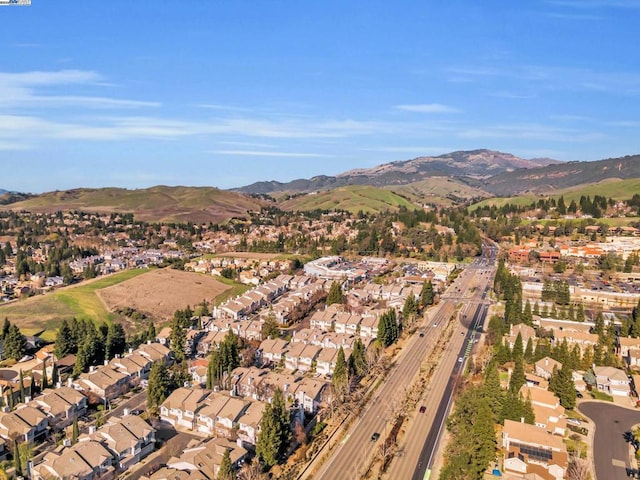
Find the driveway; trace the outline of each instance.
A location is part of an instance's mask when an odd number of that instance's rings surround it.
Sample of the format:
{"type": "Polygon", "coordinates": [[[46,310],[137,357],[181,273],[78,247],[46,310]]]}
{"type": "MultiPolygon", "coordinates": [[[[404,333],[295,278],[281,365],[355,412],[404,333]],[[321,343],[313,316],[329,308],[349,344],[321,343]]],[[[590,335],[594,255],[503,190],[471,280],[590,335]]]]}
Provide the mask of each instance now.
{"type": "Polygon", "coordinates": [[[631,430],[633,426],[640,423],[640,411],[623,408],[606,402],[584,402],[579,405],[579,411],[591,419],[595,425],[595,431],[593,451],[596,475],[596,480],[628,480],[626,468],[636,468],[629,461],[629,444],[625,441],[624,434],[631,430]]]}

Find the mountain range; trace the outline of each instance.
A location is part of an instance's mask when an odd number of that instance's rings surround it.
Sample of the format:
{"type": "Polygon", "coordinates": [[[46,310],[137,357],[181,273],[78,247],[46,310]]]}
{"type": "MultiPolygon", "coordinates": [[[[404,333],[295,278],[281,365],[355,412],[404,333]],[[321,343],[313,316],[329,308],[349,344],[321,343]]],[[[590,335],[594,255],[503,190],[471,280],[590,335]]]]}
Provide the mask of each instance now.
{"type": "Polygon", "coordinates": [[[477,183],[498,174],[524,168],[535,168],[546,165],[561,163],[552,159],[523,159],[511,154],[483,149],[470,151],[458,151],[439,156],[423,157],[407,160],[390,162],[371,168],[363,168],[350,170],[335,176],[318,176],[307,179],[299,179],[284,183],[276,181],[261,181],[234,190],[248,194],[269,194],[275,192],[307,192],[331,189],[348,185],[368,185],[380,187],[394,185],[404,185],[435,177],[447,177],[460,179],[464,183],[477,183]]]}
{"type": "MultiPolygon", "coordinates": [[[[353,169],[334,176],[319,176],[287,182],[265,181],[226,191],[211,187],[176,187],[158,186],[145,189],[129,190],[120,188],[78,189],[50,192],[37,195],[0,191],[0,202],[5,209],[50,212],[58,210],[79,210],[101,212],[132,212],[142,221],[219,222],[234,217],[245,217],[248,211],[254,211],[268,205],[288,210],[336,209],[374,211],[393,210],[402,206],[417,207],[427,204],[442,206],[472,202],[498,196],[526,195],[530,197],[580,191],[588,192],[605,183],[640,178],[640,155],[586,162],[561,162],[551,159],[523,159],[511,154],[488,150],[472,150],[392,162],[369,168],[353,169]]],[[[616,196],[631,197],[635,191],[619,191],[616,196]]]]}

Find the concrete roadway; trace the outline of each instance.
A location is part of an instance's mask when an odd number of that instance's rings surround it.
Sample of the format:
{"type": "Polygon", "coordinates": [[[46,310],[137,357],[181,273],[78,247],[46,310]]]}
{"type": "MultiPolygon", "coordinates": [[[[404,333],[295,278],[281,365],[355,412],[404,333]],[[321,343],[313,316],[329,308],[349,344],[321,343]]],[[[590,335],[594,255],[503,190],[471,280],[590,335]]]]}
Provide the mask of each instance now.
{"type": "MultiPolygon", "coordinates": [[[[473,295],[473,301],[466,303],[462,310],[463,324],[457,328],[435,371],[423,396],[414,417],[410,422],[400,448],[402,455],[393,459],[387,474],[388,479],[404,479],[423,480],[427,470],[431,467],[453,398],[459,375],[462,371],[468,355],[473,347],[476,335],[474,331],[477,326],[483,324],[488,307],[477,302],[484,295],[487,278],[475,276],[472,282],[481,282],[473,295]],[[422,414],[418,412],[421,405],[427,406],[427,410],[422,414]],[[465,335],[459,334],[471,332],[465,335]],[[461,357],[464,361],[460,362],[461,357]]],[[[475,273],[472,266],[468,271],[471,276],[475,273]]]]}
{"type": "Polygon", "coordinates": [[[624,480],[629,478],[626,473],[626,468],[636,468],[629,463],[629,444],[625,441],[624,433],[630,431],[633,426],[640,423],[640,412],[604,402],[584,402],[579,405],[579,411],[591,419],[596,426],[595,430],[593,452],[597,480],[624,480]]]}
{"type": "MultiPolygon", "coordinates": [[[[454,312],[456,303],[444,300],[428,315],[427,326],[418,329],[425,334],[423,338],[416,334],[399,355],[394,366],[388,374],[385,381],[380,385],[358,420],[354,424],[319,471],[313,478],[324,480],[345,480],[361,478],[364,470],[369,463],[378,446],[388,434],[387,427],[390,423],[394,407],[399,406],[405,397],[407,389],[419,372],[422,361],[431,353],[442,330],[454,312]],[[380,439],[373,444],[371,437],[374,432],[380,433],[380,439]]],[[[465,329],[457,327],[446,357],[455,364],[460,350],[465,339],[465,329]]],[[[473,286],[468,283],[475,275],[465,271],[449,288],[449,293],[453,293],[453,289],[459,288],[464,291],[473,286]]],[[[454,366],[449,364],[449,373],[454,366]]],[[[437,398],[442,397],[441,392],[437,398]]]]}

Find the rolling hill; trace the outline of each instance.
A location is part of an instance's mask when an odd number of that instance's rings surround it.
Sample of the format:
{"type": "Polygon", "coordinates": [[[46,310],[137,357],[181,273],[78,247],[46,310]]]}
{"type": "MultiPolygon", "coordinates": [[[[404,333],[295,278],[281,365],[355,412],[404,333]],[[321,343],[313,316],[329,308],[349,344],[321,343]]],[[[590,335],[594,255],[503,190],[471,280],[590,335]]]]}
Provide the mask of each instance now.
{"type": "Polygon", "coordinates": [[[470,186],[448,177],[430,177],[430,178],[405,185],[385,187],[415,204],[434,204],[438,206],[446,206],[475,200],[490,197],[490,194],[480,189],[470,186]]]}
{"type": "Polygon", "coordinates": [[[573,162],[550,165],[533,169],[523,169],[501,173],[483,181],[471,183],[472,184],[497,196],[521,195],[527,193],[539,194],[576,186],[593,184],[609,179],[621,179],[640,178],[640,155],[635,155],[589,162],[573,162]]]}
{"type": "Polygon", "coordinates": [[[411,209],[418,208],[417,205],[398,195],[390,190],[372,186],[351,185],[337,188],[329,191],[299,195],[279,203],[282,210],[331,210],[336,209],[345,210],[355,213],[361,210],[365,212],[378,212],[388,210],[397,210],[401,205],[411,209]]]}
{"type": "Polygon", "coordinates": [[[542,159],[526,160],[507,153],[498,152],[484,149],[469,151],[459,151],[433,157],[419,157],[411,160],[397,161],[380,165],[372,168],[354,169],[335,176],[319,176],[308,179],[300,179],[285,183],[274,181],[258,182],[235,190],[249,194],[266,194],[285,191],[294,192],[307,192],[324,190],[349,185],[368,185],[377,186],[404,185],[437,176],[442,177],[466,178],[478,181],[500,173],[507,172],[522,168],[534,168],[558,161],[550,159],[542,159]]]}
{"type": "Polygon", "coordinates": [[[260,210],[262,202],[237,193],[210,187],[177,187],[157,186],[147,189],[129,190],[120,188],[78,189],[50,192],[8,205],[11,210],[22,210],[38,212],[52,212],[60,210],[81,210],[93,212],[109,212],[134,213],[137,219],[148,221],[183,222],[220,222],[235,216],[244,217],[249,210],[260,210]]]}

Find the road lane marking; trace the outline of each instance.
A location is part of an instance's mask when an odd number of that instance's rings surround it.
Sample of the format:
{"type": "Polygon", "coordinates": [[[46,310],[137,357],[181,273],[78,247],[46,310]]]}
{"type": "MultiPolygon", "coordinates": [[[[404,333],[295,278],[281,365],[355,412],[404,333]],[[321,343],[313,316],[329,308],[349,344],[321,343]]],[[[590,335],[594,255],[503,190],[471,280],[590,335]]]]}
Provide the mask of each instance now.
{"type": "Polygon", "coordinates": [[[344,445],[348,440],[350,436],[350,434],[349,434],[345,435],[345,436],[341,442],[342,445],[344,445]]]}
{"type": "Polygon", "coordinates": [[[612,465],[615,467],[627,468],[625,467],[627,466],[625,461],[614,459],[612,459],[612,465]]]}

